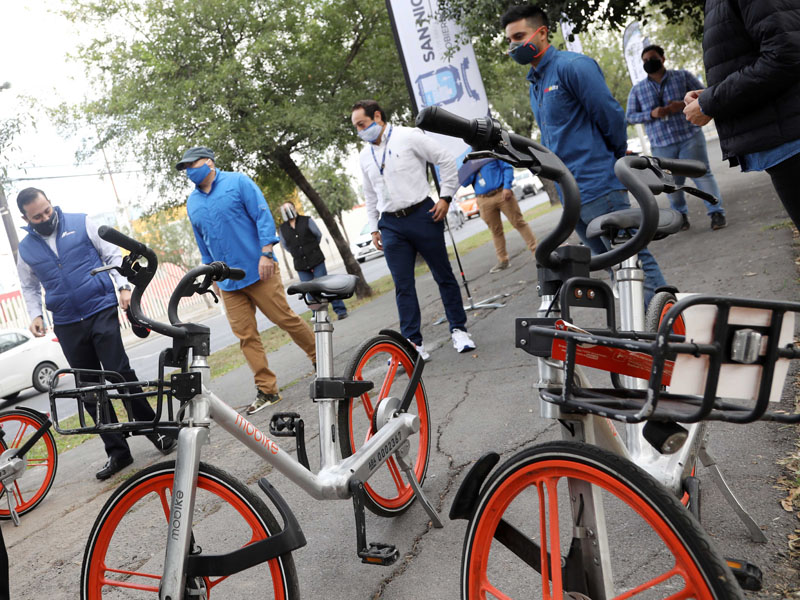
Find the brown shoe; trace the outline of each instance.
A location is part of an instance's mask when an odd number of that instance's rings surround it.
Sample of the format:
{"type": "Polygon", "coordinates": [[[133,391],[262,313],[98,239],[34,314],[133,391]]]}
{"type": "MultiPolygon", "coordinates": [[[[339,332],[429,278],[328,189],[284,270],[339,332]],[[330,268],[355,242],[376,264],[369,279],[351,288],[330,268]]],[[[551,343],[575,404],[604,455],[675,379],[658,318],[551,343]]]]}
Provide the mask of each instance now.
{"type": "Polygon", "coordinates": [[[276,393],[265,393],[259,389],[255,401],[247,408],[246,413],[247,415],[251,415],[269,406],[276,404],[281,401],[281,396],[276,393]]]}
{"type": "Polygon", "coordinates": [[[492,274],[499,272],[508,268],[509,266],[509,261],[500,261],[502,262],[498,262],[495,266],[490,269],[489,273],[492,274]]]}

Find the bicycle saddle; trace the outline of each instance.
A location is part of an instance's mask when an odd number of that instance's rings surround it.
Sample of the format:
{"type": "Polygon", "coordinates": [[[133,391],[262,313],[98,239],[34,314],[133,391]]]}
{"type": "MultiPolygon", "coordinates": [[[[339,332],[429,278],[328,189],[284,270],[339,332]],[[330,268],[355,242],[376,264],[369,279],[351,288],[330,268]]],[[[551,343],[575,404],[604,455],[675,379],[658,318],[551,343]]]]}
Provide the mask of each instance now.
{"type": "MultiPolygon", "coordinates": [[[[631,208],[602,215],[592,220],[587,227],[586,236],[592,238],[604,235],[614,238],[618,236],[618,231],[640,227],[642,214],[639,208],[631,208]]],[[[659,222],[657,231],[653,239],[661,239],[679,231],[682,225],[682,218],[680,213],[672,209],[659,209],[659,222]]]]}
{"type": "Polygon", "coordinates": [[[300,294],[304,295],[309,294],[314,297],[326,300],[349,299],[353,294],[358,280],[358,276],[347,274],[335,274],[320,277],[310,281],[293,284],[287,289],[287,294],[300,294]]]}

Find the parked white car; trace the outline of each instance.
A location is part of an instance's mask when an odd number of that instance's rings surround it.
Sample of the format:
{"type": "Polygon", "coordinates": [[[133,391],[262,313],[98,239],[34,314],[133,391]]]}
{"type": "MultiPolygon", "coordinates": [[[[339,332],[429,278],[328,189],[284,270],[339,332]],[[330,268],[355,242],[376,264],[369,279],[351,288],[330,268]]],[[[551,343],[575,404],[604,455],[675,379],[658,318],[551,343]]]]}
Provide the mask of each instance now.
{"type": "Polygon", "coordinates": [[[364,225],[364,226],[358,238],[356,238],[352,245],[351,250],[354,256],[360,264],[368,259],[383,256],[383,251],[376,248],[373,243],[369,223],[364,225]]]}
{"type": "Polygon", "coordinates": [[[40,392],[48,391],[50,379],[55,371],[69,366],[55,335],[51,332],[41,338],[35,338],[30,331],[22,329],[2,329],[0,333],[0,398],[14,399],[22,390],[33,387],[40,392]]]}
{"type": "Polygon", "coordinates": [[[543,189],[543,185],[539,178],[527,169],[516,174],[513,183],[512,190],[516,199],[520,200],[526,197],[534,195],[543,189]]]}

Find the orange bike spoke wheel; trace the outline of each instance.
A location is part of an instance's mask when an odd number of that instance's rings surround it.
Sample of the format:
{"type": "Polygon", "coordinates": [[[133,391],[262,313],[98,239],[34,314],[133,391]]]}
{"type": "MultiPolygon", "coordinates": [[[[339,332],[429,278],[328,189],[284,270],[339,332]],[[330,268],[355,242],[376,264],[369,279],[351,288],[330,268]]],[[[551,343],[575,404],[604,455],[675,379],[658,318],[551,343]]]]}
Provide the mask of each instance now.
{"type": "MultiPolygon", "coordinates": [[[[27,464],[24,472],[12,485],[12,502],[18,515],[23,515],[37,506],[44,498],[52,486],[56,474],[58,460],[56,444],[52,433],[49,429],[26,454],[27,464]]],[[[0,441],[0,454],[10,448],[19,448],[41,427],[42,421],[30,414],[20,411],[12,411],[0,415],[0,426],[5,434],[0,441]]],[[[10,514],[6,500],[4,497],[0,503],[0,519],[10,519],[10,514]]],[[[0,496],[4,492],[0,487],[0,496]]]]}
{"type": "MultiPolygon", "coordinates": [[[[174,461],[150,467],[119,488],[98,517],[86,548],[82,572],[82,599],[87,600],[106,598],[157,598],[163,567],[174,472],[174,461]]],[[[219,469],[201,463],[192,529],[195,551],[205,554],[224,554],[265,538],[278,530],[278,525],[263,502],[243,485],[219,469]]],[[[189,585],[204,590],[209,598],[255,597],[282,600],[298,597],[296,575],[291,557],[283,556],[226,577],[206,577],[194,579],[189,585]]]]}
{"type": "Polygon", "coordinates": [[[462,598],[479,599],[533,598],[559,600],[591,598],[680,599],[717,600],[742,597],[735,580],[699,525],[669,492],[633,464],[596,447],[568,442],[553,442],[523,451],[501,466],[483,490],[474,515],[468,527],[462,559],[462,598]],[[603,575],[596,565],[604,565],[603,575]]]}
{"type": "MultiPolygon", "coordinates": [[[[340,447],[343,457],[350,456],[360,448],[375,434],[374,415],[381,401],[387,397],[401,398],[407,386],[413,367],[413,360],[403,346],[388,336],[379,336],[361,345],[345,372],[345,379],[372,381],[374,385],[372,390],[357,398],[347,399],[340,402],[338,412],[340,447]]],[[[414,500],[414,493],[394,457],[390,457],[365,484],[367,495],[365,504],[373,513],[383,516],[395,516],[407,510],[414,500]]],[[[410,451],[406,459],[420,484],[424,481],[429,459],[430,439],[430,424],[427,397],[421,381],[417,388],[408,412],[419,416],[420,430],[409,439],[410,451]]]]}

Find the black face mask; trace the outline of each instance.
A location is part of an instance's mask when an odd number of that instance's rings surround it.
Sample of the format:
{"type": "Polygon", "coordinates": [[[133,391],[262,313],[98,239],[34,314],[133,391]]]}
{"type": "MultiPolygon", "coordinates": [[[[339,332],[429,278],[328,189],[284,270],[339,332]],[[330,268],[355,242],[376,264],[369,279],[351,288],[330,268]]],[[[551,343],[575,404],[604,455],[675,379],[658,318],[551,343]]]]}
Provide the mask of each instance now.
{"type": "Polygon", "coordinates": [[[661,60],[657,58],[651,58],[643,63],[643,67],[646,73],[651,74],[658,72],[662,68],[663,64],[661,60]]]}
{"type": "Polygon", "coordinates": [[[56,230],[58,223],[58,214],[54,209],[50,218],[46,221],[38,223],[31,223],[32,228],[40,235],[46,237],[51,235],[56,230]]]}

